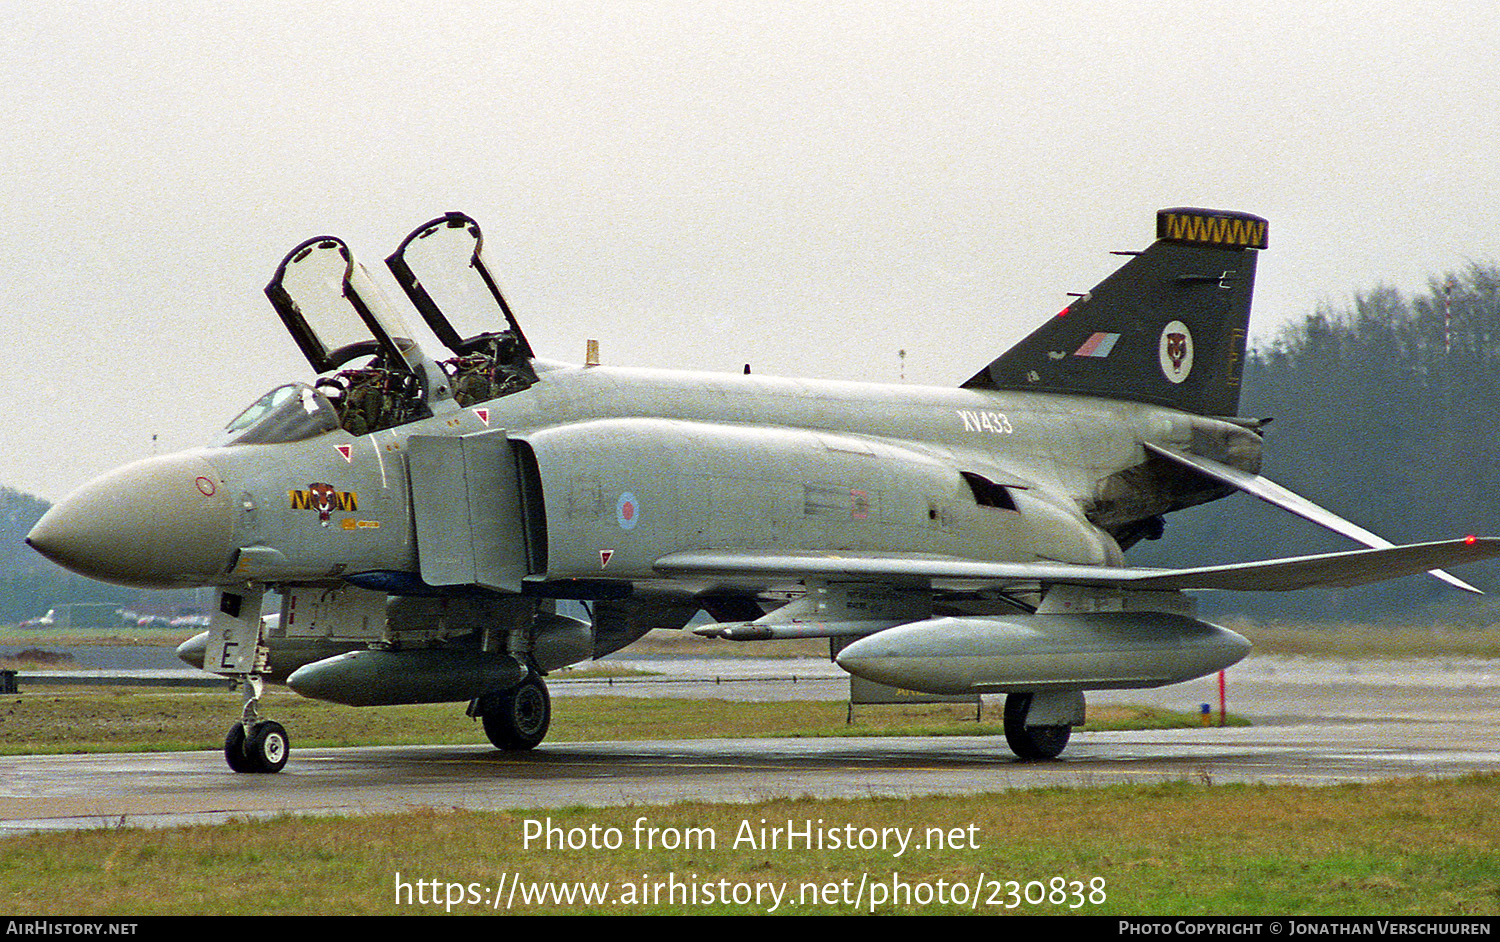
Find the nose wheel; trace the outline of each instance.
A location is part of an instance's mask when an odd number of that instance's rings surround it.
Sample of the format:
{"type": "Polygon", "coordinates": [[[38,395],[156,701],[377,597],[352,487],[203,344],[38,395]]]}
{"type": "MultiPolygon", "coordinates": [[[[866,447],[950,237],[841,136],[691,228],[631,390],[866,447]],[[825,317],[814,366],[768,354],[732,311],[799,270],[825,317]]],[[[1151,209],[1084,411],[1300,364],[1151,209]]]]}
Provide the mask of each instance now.
{"type": "Polygon", "coordinates": [[[236,772],[274,773],[280,771],[288,761],[290,749],[289,738],[283,726],[275,721],[260,721],[251,726],[248,733],[243,723],[235,723],[231,728],[226,739],[224,748],[226,761],[231,769],[236,772]]]}
{"type": "Polygon", "coordinates": [[[231,727],[226,737],[224,751],[227,764],[236,773],[278,773],[287,763],[290,751],[290,740],[284,727],[276,721],[258,719],[258,703],[263,684],[259,676],[251,676],[244,679],[246,701],[242,718],[231,727]]]}

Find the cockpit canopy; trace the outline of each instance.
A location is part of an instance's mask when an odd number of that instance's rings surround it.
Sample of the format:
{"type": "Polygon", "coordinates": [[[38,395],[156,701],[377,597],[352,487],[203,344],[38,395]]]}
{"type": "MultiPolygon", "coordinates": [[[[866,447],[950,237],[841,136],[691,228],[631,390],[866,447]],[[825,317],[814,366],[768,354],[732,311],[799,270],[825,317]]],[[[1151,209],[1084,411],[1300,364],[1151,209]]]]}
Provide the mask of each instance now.
{"type": "Polygon", "coordinates": [[[477,222],[463,213],[448,213],[415,229],[385,262],[413,305],[442,343],[460,357],[482,351],[504,336],[517,353],[529,360],[536,356],[483,258],[483,237],[477,222]],[[419,270],[428,276],[425,282],[418,277],[419,270]]]}
{"type": "Polygon", "coordinates": [[[373,280],[342,240],[327,235],[300,243],[283,260],[264,292],[319,378],[314,387],[292,384],[274,389],[231,422],[216,444],[255,444],[296,441],[340,427],[356,437],[415,421],[456,406],[465,407],[523,390],[537,382],[531,348],[482,258],[482,236],[476,222],[461,213],[449,213],[414,230],[387,261],[393,275],[440,341],[457,356],[437,363],[413,337],[373,280]],[[418,276],[418,269],[436,277],[441,306],[418,276]]]}

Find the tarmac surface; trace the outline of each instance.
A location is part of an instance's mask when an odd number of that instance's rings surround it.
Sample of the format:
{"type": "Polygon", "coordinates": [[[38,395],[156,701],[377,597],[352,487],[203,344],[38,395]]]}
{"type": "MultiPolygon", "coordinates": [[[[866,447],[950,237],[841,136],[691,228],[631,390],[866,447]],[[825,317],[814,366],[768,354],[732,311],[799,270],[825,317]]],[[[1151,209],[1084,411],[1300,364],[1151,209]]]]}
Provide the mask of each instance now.
{"type": "MultiPolygon", "coordinates": [[[[745,802],[777,797],[924,796],[1052,786],[1094,787],[1113,783],[1178,781],[1322,784],[1500,770],[1500,660],[1461,659],[1362,662],[1254,656],[1228,674],[1229,709],[1254,721],[1254,727],[1135,732],[1077,732],[1058,762],[1021,763],[994,737],[787,739],[580,743],[546,743],[531,753],[502,753],[483,745],[298,749],[278,775],[236,775],[227,769],[220,751],[0,758],[0,834],[121,825],[163,826],[292,813],[363,814],[423,807],[497,809],[685,801],[745,802]]],[[[827,662],[638,658],[625,661],[681,680],[557,682],[554,696],[616,695],[718,697],[728,700],[847,698],[847,678],[827,662]]],[[[1090,692],[1090,703],[1158,704],[1189,712],[1217,701],[1217,681],[1208,679],[1149,691],[1090,692]]],[[[226,727],[235,707],[226,701],[226,727]]]]}

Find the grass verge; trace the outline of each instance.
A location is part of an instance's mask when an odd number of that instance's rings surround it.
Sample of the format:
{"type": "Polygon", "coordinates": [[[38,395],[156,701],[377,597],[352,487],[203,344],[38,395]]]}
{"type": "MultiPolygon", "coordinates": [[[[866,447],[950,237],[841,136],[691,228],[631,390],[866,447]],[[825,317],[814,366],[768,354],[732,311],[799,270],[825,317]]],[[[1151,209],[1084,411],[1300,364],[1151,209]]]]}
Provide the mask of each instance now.
{"type": "Polygon", "coordinates": [[[1415,624],[1296,624],[1229,619],[1222,622],[1224,626],[1241,634],[1253,643],[1256,653],[1351,659],[1388,659],[1454,657],[1500,658],[1500,627],[1485,624],[1441,623],[1415,624]]]}
{"type": "Polygon", "coordinates": [[[128,829],[43,834],[0,839],[0,910],[38,915],[564,913],[667,914],[856,912],[1137,915],[1486,915],[1500,910],[1500,817],[1491,812],[1500,778],[1491,776],[1324,787],[1170,784],[1028,791],[925,799],[778,800],[746,805],[699,804],[497,812],[431,810],[357,818],[292,818],[162,830],[128,829]],[[785,838],[789,826],[819,836],[819,846],[785,838]]]}
{"type": "MultiPolygon", "coordinates": [[[[852,724],[846,723],[846,705],[841,702],[734,702],[651,697],[580,696],[555,698],[550,741],[592,741],[862,735],[1000,735],[1002,704],[989,703],[978,723],[972,707],[910,704],[858,707],[852,724]]],[[[136,751],[169,751],[217,748],[240,709],[237,697],[221,691],[166,691],[147,688],[38,688],[0,697],[0,755],[136,751]]],[[[262,700],[262,713],[285,724],[296,747],[484,743],[483,729],[456,704],[355,708],[306,699],[272,686],[262,700]]],[[[1199,725],[1199,717],[1146,707],[1091,707],[1087,729],[1162,728],[1199,725]]]]}

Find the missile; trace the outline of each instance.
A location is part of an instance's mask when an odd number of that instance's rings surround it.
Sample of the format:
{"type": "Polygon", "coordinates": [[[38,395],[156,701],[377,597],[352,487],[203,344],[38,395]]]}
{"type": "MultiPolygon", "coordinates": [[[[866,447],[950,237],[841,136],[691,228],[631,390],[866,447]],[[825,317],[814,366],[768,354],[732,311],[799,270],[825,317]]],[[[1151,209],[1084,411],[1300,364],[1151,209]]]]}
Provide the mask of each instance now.
{"type": "Polygon", "coordinates": [[[461,649],[432,648],[407,650],[372,649],[352,651],[305,665],[292,673],[286,684],[302,696],[357,706],[468,701],[487,692],[511,688],[525,678],[529,670],[510,654],[461,649]]]}
{"type": "Polygon", "coordinates": [[[882,684],[936,694],[1004,693],[1062,689],[1114,689],[1154,687],[1189,680],[1219,671],[1241,660],[1250,651],[1250,643],[1235,632],[1182,615],[1160,612],[1108,612],[1002,616],[939,617],[903,625],[854,641],[838,654],[835,661],[850,673],[882,684]]]}

